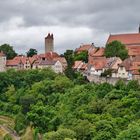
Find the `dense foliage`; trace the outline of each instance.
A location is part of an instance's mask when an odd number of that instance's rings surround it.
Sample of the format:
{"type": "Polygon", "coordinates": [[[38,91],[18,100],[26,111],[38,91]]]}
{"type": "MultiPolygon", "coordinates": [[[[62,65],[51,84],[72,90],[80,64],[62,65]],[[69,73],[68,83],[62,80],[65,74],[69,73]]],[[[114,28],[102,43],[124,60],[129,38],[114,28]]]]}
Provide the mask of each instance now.
{"type": "Polygon", "coordinates": [[[30,48],[28,52],[27,53],[27,57],[32,57],[33,55],[37,55],[37,50],[36,49],[30,48]]]}
{"type": "Polygon", "coordinates": [[[44,140],[109,140],[135,140],[140,139],[140,112],[139,108],[140,104],[140,89],[139,85],[137,81],[131,81],[126,85],[123,81],[119,81],[115,86],[105,83],[101,84],[89,83],[80,83],[72,81],[63,75],[58,75],[48,69],[42,70],[17,71],[11,70],[5,73],[0,73],[0,114],[6,114],[15,118],[15,130],[20,134],[25,134],[23,138],[27,137],[28,132],[31,136],[33,128],[34,129],[37,134],[37,132],[42,134],[44,140]],[[30,129],[25,133],[25,128],[30,129]],[[29,128],[30,125],[32,128],[29,128]]]}
{"type": "Polygon", "coordinates": [[[106,45],[105,52],[105,56],[108,57],[119,57],[123,60],[127,58],[128,56],[128,52],[126,48],[125,49],[125,45],[118,41],[114,41],[106,45]]]}
{"type": "Polygon", "coordinates": [[[79,53],[75,53],[74,60],[76,61],[80,60],[86,63],[88,62],[88,51],[83,51],[79,53]]]}
{"type": "Polygon", "coordinates": [[[13,47],[8,44],[4,44],[0,46],[0,51],[3,51],[7,58],[7,59],[11,59],[15,57],[17,54],[15,51],[14,49],[13,51],[13,47]]]}

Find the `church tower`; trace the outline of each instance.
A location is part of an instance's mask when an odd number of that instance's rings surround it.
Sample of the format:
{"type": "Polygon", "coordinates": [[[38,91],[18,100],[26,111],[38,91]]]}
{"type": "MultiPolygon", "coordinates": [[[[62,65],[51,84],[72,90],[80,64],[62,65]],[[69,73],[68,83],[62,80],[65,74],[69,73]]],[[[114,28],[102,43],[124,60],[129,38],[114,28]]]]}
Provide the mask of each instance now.
{"type": "Polygon", "coordinates": [[[48,33],[47,37],[45,37],[45,53],[52,51],[53,53],[54,49],[54,41],[53,34],[48,33]]]}

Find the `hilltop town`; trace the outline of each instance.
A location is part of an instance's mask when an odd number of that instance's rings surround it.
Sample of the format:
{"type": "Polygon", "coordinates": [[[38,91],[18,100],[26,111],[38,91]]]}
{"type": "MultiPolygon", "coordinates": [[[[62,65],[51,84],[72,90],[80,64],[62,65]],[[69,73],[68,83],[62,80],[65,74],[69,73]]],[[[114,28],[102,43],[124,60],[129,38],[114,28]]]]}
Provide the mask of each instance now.
{"type": "MultiPolygon", "coordinates": [[[[105,47],[96,47],[93,43],[79,45],[81,46],[77,48],[74,51],[75,54],[80,54],[84,52],[88,53],[87,54],[87,61],[83,61],[82,59],[74,60],[72,67],[73,71],[79,72],[84,76],[86,76],[90,82],[94,81],[95,82],[100,82],[98,83],[104,82],[117,83],[115,82],[119,79],[123,79],[127,81],[130,80],[140,80],[140,27],[138,33],[116,34],[111,34],[106,42],[106,45],[107,45],[113,42],[113,41],[117,41],[123,44],[128,53],[128,57],[123,60],[120,57],[116,56],[110,57],[106,57],[105,52],[106,46],[105,47]]],[[[55,52],[54,47],[54,38],[53,34],[48,33],[48,34],[45,38],[45,50],[44,54],[38,54],[34,55],[31,57],[20,55],[15,56],[13,59],[7,60],[6,56],[1,50],[0,55],[0,72],[3,72],[9,69],[21,70],[36,69],[41,69],[49,67],[55,71],[57,73],[64,73],[64,72],[68,65],[67,61],[65,57],[55,52]]]]}

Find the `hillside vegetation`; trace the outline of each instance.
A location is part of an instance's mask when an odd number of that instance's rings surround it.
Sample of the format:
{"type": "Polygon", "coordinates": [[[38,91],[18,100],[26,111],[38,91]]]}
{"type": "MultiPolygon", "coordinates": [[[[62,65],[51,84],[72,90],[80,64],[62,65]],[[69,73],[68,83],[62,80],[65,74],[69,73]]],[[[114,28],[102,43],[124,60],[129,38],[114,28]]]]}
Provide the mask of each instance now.
{"type": "MultiPolygon", "coordinates": [[[[24,139],[28,138],[28,135],[34,135],[29,139],[57,140],[136,140],[140,139],[140,87],[137,81],[130,81],[126,86],[123,81],[119,81],[115,86],[106,83],[102,84],[98,84],[85,82],[84,83],[82,78],[72,81],[63,75],[58,75],[53,72],[49,69],[40,70],[18,71],[11,70],[4,73],[0,73],[0,111],[1,115],[5,115],[10,116],[14,119],[14,124],[11,120],[11,124],[14,128],[17,133],[24,139]]],[[[0,117],[0,121],[4,118],[0,117]]]]}

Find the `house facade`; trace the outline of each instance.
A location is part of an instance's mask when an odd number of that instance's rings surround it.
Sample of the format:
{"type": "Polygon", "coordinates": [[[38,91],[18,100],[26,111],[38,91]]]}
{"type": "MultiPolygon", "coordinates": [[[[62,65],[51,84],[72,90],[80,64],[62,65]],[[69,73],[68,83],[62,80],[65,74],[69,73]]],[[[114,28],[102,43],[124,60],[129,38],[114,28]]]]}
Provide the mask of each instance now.
{"type": "Polygon", "coordinates": [[[0,55],[0,72],[4,72],[6,69],[6,56],[1,50],[0,55]]]}

